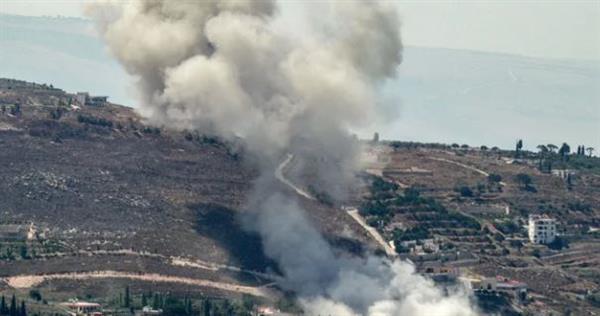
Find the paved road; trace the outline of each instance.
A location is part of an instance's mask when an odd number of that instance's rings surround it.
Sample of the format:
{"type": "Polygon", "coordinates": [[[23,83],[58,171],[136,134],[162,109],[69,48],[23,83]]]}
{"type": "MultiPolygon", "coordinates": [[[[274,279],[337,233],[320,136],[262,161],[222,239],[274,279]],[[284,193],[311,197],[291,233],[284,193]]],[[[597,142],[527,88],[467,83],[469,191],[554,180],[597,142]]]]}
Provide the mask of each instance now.
{"type": "MultiPolygon", "coordinates": [[[[384,239],[379,233],[376,229],[368,225],[363,217],[361,216],[356,208],[350,208],[346,210],[349,215],[370,234],[373,238],[381,247],[385,251],[387,255],[393,257],[397,255],[396,253],[384,239]]],[[[298,194],[308,199],[315,200],[315,198],[305,191],[295,185],[290,181],[286,179],[283,172],[287,166],[293,159],[293,154],[288,154],[285,159],[278,167],[275,172],[275,177],[283,183],[290,187],[292,189],[298,194]]]]}
{"type": "Polygon", "coordinates": [[[388,244],[377,230],[373,227],[369,226],[356,208],[348,208],[347,213],[361,225],[373,238],[384,250],[388,256],[393,257],[398,256],[394,249],[388,244]]]}

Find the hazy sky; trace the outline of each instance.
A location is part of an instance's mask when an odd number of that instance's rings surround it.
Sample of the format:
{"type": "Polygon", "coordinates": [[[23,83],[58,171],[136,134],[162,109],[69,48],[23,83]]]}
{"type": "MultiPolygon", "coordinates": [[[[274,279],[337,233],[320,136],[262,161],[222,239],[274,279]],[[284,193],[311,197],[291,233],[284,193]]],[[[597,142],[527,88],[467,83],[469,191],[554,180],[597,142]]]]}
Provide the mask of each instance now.
{"type": "MultiPolygon", "coordinates": [[[[403,21],[403,34],[406,45],[467,49],[508,53],[540,57],[580,59],[600,59],[600,1],[559,1],[555,0],[539,1],[481,1],[396,1],[392,3],[398,7],[403,21]]],[[[0,12],[4,13],[26,15],[45,15],[82,16],[81,4],[90,1],[84,0],[0,0],[0,12]]],[[[282,1],[284,10],[294,10],[306,1],[282,1]]],[[[296,13],[284,12],[291,16],[296,13]]]]}

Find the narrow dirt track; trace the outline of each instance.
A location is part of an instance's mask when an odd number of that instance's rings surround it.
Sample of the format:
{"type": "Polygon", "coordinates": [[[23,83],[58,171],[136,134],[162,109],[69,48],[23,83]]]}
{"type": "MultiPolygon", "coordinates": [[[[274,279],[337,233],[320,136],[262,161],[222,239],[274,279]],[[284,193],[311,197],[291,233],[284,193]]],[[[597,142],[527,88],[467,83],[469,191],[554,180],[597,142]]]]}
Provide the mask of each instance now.
{"type": "Polygon", "coordinates": [[[10,286],[19,289],[35,287],[46,281],[53,280],[79,280],[102,279],[125,279],[150,282],[169,283],[175,283],[210,288],[232,292],[264,297],[270,297],[268,289],[221,282],[212,281],[208,280],[164,275],[152,273],[139,274],[133,273],[107,270],[109,271],[79,272],[81,273],[63,273],[40,275],[22,275],[7,277],[2,279],[10,286]]]}
{"type": "MultiPolygon", "coordinates": [[[[489,174],[489,173],[485,171],[475,167],[459,162],[443,158],[433,157],[428,157],[429,159],[448,163],[456,165],[461,167],[478,173],[488,178],[489,174]]],[[[500,181],[502,182],[499,182],[500,185],[505,186],[506,184],[507,183],[500,181]]]]}
{"type": "Polygon", "coordinates": [[[310,200],[315,200],[315,198],[311,195],[297,186],[287,179],[285,177],[283,173],[283,172],[286,167],[292,160],[294,156],[291,154],[287,154],[287,156],[285,160],[279,165],[275,171],[275,177],[280,181],[285,184],[296,192],[297,194],[302,196],[310,200]]]}
{"type": "Polygon", "coordinates": [[[135,251],[131,249],[118,249],[116,250],[96,250],[92,251],[86,250],[82,250],[70,253],[62,252],[57,252],[50,255],[43,255],[40,257],[47,258],[66,257],[79,255],[80,256],[134,256],[161,259],[170,264],[176,266],[182,266],[199,269],[211,271],[227,270],[235,272],[241,272],[272,280],[278,278],[278,276],[272,274],[264,273],[252,270],[244,269],[240,267],[205,261],[198,259],[187,258],[168,256],[160,254],[143,251],[135,251]]]}

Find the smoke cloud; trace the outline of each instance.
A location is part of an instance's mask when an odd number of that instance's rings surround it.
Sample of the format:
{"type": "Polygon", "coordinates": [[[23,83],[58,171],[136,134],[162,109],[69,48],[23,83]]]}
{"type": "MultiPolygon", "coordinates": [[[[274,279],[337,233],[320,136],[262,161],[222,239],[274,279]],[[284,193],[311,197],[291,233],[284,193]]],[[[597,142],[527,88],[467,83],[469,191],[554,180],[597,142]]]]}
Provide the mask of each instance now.
{"type": "Polygon", "coordinates": [[[306,217],[294,198],[280,192],[281,186],[272,175],[283,154],[290,152],[302,159],[311,159],[320,188],[341,200],[358,166],[359,144],[349,135],[349,129],[368,125],[376,116],[377,101],[374,91],[377,85],[394,76],[401,61],[401,45],[398,16],[391,7],[377,2],[339,1],[324,5],[326,22],[301,37],[292,37],[275,22],[278,17],[275,2],[266,0],[254,1],[187,1],[133,0],[91,4],[87,9],[112,53],[125,69],[137,79],[140,96],[139,110],[149,122],[177,129],[191,129],[218,135],[226,139],[243,138],[250,153],[258,158],[262,173],[248,202],[248,227],[261,234],[266,254],[277,261],[284,275],[281,287],[296,292],[309,315],[475,315],[465,294],[445,295],[429,281],[415,273],[411,264],[370,256],[366,258],[339,257],[306,217]]]}

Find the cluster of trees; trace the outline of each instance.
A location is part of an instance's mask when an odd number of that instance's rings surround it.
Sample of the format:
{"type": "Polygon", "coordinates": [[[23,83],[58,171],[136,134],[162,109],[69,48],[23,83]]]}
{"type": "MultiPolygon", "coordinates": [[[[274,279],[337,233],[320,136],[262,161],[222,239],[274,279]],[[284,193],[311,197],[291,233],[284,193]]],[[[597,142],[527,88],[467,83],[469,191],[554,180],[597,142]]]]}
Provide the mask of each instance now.
{"type": "Polygon", "coordinates": [[[390,221],[393,215],[398,212],[406,212],[407,208],[410,216],[421,223],[417,226],[405,230],[397,229],[393,231],[393,238],[396,244],[398,253],[407,250],[397,246],[403,241],[426,239],[432,237],[429,229],[452,228],[463,228],[480,230],[481,226],[477,220],[454,211],[450,211],[434,198],[422,196],[417,188],[411,187],[407,188],[401,193],[397,192],[398,186],[394,183],[386,181],[380,178],[375,178],[372,183],[371,188],[371,199],[364,202],[359,209],[360,213],[367,218],[368,223],[372,226],[381,228],[390,221]]]}
{"type": "Polygon", "coordinates": [[[533,192],[537,192],[534,186],[533,185],[533,181],[532,177],[527,174],[523,173],[520,173],[515,176],[515,181],[520,184],[522,190],[533,192]]]}
{"type": "MultiPolygon", "coordinates": [[[[21,105],[17,103],[17,104],[9,106],[8,110],[10,114],[14,116],[19,116],[17,115],[21,114],[21,105]]],[[[3,114],[5,114],[7,110],[7,106],[6,105],[2,105],[1,110],[3,114]]]]}
{"type": "Polygon", "coordinates": [[[596,307],[600,308],[600,292],[594,292],[596,293],[591,293],[586,296],[587,299],[589,303],[596,307]]]}
{"type": "Polygon", "coordinates": [[[198,131],[187,131],[189,132],[185,132],[184,138],[189,141],[194,141],[205,144],[209,144],[218,145],[223,144],[221,140],[217,137],[215,136],[211,136],[202,134],[198,131]]]}
{"type": "Polygon", "coordinates": [[[431,237],[430,232],[425,228],[421,226],[416,226],[405,230],[397,229],[393,230],[393,238],[397,248],[401,243],[402,241],[419,240],[427,239],[431,237]]]}
{"type": "Polygon", "coordinates": [[[13,294],[9,305],[7,304],[6,299],[4,295],[0,298],[0,315],[5,316],[27,316],[27,310],[26,306],[25,301],[21,301],[19,305],[14,294],[13,294]]]}
{"type": "Polygon", "coordinates": [[[559,147],[553,144],[541,145],[537,145],[539,162],[538,169],[543,172],[549,172],[554,168],[592,169],[600,169],[600,160],[592,156],[595,149],[592,147],[587,147],[584,145],[577,146],[577,151],[572,154],[570,144],[564,143],[559,147]]]}
{"type": "Polygon", "coordinates": [[[478,183],[475,187],[471,187],[466,185],[455,186],[454,191],[460,194],[460,196],[466,198],[479,197],[486,192],[502,192],[502,187],[500,183],[502,180],[502,176],[493,173],[488,175],[487,179],[487,183],[482,182],[478,183]]]}
{"type": "Polygon", "coordinates": [[[512,221],[501,221],[503,222],[498,222],[494,224],[495,227],[503,233],[507,235],[520,233],[521,231],[521,227],[516,223],[512,221]]]}
{"type": "Polygon", "coordinates": [[[156,135],[160,135],[161,133],[161,129],[157,127],[152,127],[146,126],[142,128],[142,133],[147,134],[156,135]]]}
{"type": "MultiPolygon", "coordinates": [[[[556,153],[562,158],[564,159],[568,159],[568,155],[570,154],[571,150],[570,146],[566,143],[563,143],[560,148],[555,145],[551,144],[544,145],[542,144],[537,146],[539,152],[542,157],[550,155],[551,156],[556,153]]],[[[579,150],[581,148],[578,148],[578,152],[579,150]]]]}
{"type": "Polygon", "coordinates": [[[50,111],[49,115],[51,119],[55,120],[59,120],[63,115],[66,110],[65,109],[60,107],[56,107],[56,108],[50,111]]]}
{"type": "Polygon", "coordinates": [[[232,315],[250,316],[255,307],[255,302],[251,297],[245,296],[240,300],[233,301],[225,299],[213,299],[205,298],[198,301],[186,296],[181,297],[171,293],[150,292],[142,293],[138,299],[134,299],[128,286],[119,294],[118,305],[122,308],[128,308],[133,312],[134,308],[141,308],[146,306],[150,306],[154,309],[161,309],[164,316],[195,316],[199,315],[203,316],[232,315]]]}
{"type": "Polygon", "coordinates": [[[595,149],[592,147],[587,147],[587,148],[583,145],[579,145],[581,146],[578,146],[576,155],[582,156],[586,154],[586,150],[587,151],[589,156],[591,157],[595,149]]]}
{"type": "Polygon", "coordinates": [[[22,245],[18,246],[8,245],[2,250],[3,246],[2,248],[0,244],[0,260],[16,260],[17,258],[17,254],[19,255],[21,259],[25,260],[26,259],[31,259],[32,255],[30,255],[26,246],[22,245]]]}
{"type": "Polygon", "coordinates": [[[434,143],[422,143],[418,142],[396,141],[392,141],[391,143],[390,141],[390,146],[396,149],[407,149],[422,148],[443,149],[448,149],[452,146],[446,145],[448,144],[434,143]]]}
{"type": "Polygon", "coordinates": [[[77,116],[78,122],[87,124],[94,125],[111,128],[113,126],[113,122],[104,118],[81,114],[77,116]]]}

